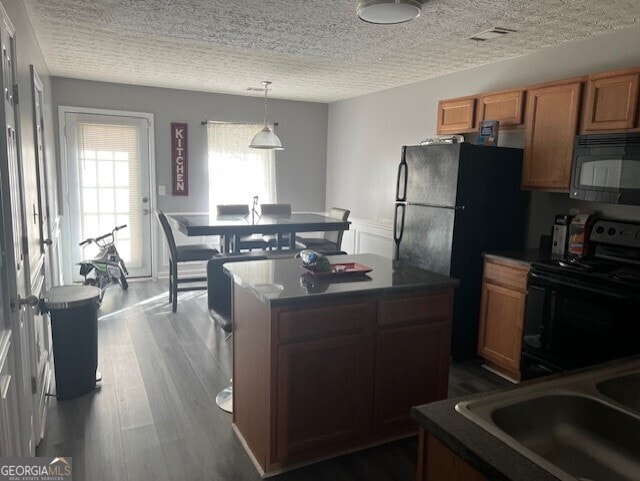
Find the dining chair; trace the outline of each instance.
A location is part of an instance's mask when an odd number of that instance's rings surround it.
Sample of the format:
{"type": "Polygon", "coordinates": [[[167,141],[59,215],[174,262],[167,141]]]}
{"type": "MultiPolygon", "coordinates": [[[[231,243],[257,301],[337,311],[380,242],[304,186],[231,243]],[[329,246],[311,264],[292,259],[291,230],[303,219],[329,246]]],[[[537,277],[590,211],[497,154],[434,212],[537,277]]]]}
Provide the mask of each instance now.
{"type": "MultiPolygon", "coordinates": [[[[317,238],[302,237],[296,236],[296,247],[304,249],[310,249],[324,254],[340,252],[343,235],[344,230],[332,230],[330,231],[325,231],[323,237],[317,238]]],[[[328,217],[335,218],[344,221],[348,220],[350,214],[350,210],[334,207],[330,211],[328,217]]]]}
{"type": "MultiPolygon", "coordinates": [[[[285,217],[291,215],[291,204],[285,203],[267,203],[265,204],[261,204],[260,208],[262,216],[271,216],[276,217],[280,216],[285,217]]],[[[262,237],[267,243],[269,249],[276,248],[278,244],[277,239],[277,235],[273,234],[267,234],[262,237]]],[[[291,248],[291,234],[283,234],[283,243],[289,248],[291,248]]]]}
{"type": "Polygon", "coordinates": [[[164,213],[160,210],[156,210],[156,215],[164,233],[169,249],[169,300],[172,304],[172,313],[177,312],[177,293],[182,291],[199,290],[207,290],[207,285],[192,285],[184,287],[178,286],[181,284],[189,284],[193,283],[206,282],[206,276],[194,277],[179,277],[178,268],[179,263],[199,261],[207,261],[220,252],[213,246],[208,244],[186,245],[177,246],[173,234],[171,227],[164,213]]]}
{"type": "MultiPolygon", "coordinates": [[[[268,247],[267,243],[263,238],[261,234],[253,234],[240,237],[240,246],[233,246],[234,251],[248,250],[250,251],[254,249],[267,249],[268,247]]],[[[247,216],[250,214],[249,207],[247,204],[220,204],[216,206],[218,216],[225,215],[238,215],[247,216]]]]}

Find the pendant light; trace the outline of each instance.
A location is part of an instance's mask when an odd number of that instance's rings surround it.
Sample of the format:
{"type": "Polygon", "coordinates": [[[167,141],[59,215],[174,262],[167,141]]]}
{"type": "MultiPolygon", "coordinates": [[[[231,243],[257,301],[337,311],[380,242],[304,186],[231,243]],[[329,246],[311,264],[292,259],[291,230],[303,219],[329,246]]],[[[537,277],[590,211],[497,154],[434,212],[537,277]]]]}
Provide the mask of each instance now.
{"type": "Polygon", "coordinates": [[[265,108],[264,125],[263,129],[254,136],[248,147],[252,148],[278,150],[282,150],[284,149],[279,138],[267,125],[267,98],[268,86],[273,82],[267,81],[263,81],[262,84],[264,87],[264,96],[265,108]]]}
{"type": "Polygon", "coordinates": [[[366,22],[376,24],[395,24],[407,22],[419,16],[421,12],[422,2],[414,0],[365,0],[360,2],[357,8],[357,13],[360,19],[366,22]]]}

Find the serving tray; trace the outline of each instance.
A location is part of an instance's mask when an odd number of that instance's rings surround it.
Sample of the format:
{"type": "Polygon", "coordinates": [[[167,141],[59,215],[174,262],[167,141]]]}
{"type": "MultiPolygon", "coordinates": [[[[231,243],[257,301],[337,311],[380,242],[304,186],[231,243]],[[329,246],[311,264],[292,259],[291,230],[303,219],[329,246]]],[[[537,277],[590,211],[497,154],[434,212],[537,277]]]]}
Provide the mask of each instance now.
{"type": "Polygon", "coordinates": [[[371,267],[355,262],[348,262],[346,263],[339,263],[331,264],[331,271],[324,272],[316,271],[312,268],[305,266],[301,266],[305,271],[317,277],[338,277],[362,274],[365,274],[373,270],[371,267]]]}

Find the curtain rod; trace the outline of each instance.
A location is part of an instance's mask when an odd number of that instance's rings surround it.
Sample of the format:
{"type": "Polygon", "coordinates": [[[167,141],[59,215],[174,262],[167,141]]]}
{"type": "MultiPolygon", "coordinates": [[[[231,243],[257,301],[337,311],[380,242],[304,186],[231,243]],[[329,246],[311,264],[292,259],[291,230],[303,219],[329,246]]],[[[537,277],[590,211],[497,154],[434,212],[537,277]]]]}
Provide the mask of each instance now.
{"type": "MultiPolygon", "coordinates": [[[[240,125],[250,123],[248,122],[235,122],[219,121],[209,120],[205,119],[205,120],[201,122],[201,125],[208,125],[209,123],[218,124],[227,124],[234,125],[232,124],[240,125]]],[[[277,122],[273,122],[272,124],[277,127],[279,125],[277,122]]],[[[258,124],[262,125],[261,123],[258,124]]]]}

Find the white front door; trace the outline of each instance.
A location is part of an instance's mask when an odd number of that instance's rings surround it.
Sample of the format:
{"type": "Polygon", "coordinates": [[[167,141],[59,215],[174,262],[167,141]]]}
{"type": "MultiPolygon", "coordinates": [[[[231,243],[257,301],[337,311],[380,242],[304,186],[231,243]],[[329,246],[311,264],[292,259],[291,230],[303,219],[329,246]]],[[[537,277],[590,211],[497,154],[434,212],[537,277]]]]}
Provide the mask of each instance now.
{"type": "Polygon", "coordinates": [[[3,8],[1,9],[0,36],[2,52],[1,70],[3,106],[0,110],[0,126],[4,131],[0,138],[0,165],[2,181],[3,211],[4,223],[3,228],[4,242],[7,247],[5,254],[9,285],[10,325],[15,363],[14,368],[18,406],[18,423],[20,438],[16,456],[34,456],[36,442],[33,437],[33,406],[31,400],[31,377],[29,335],[28,323],[30,314],[22,301],[27,298],[30,292],[28,241],[24,203],[24,191],[23,174],[19,152],[17,109],[13,88],[17,83],[15,52],[15,31],[3,8]]]}
{"type": "MultiPolygon", "coordinates": [[[[127,228],[116,233],[116,245],[128,268],[130,277],[151,277],[151,223],[150,142],[151,116],[143,114],[137,115],[96,114],[65,111],[63,115],[68,179],[67,190],[69,221],[69,258],[72,265],[95,254],[95,245],[91,245],[82,250],[78,244],[86,238],[95,237],[108,233],[116,226],[126,224],[127,228]]],[[[71,273],[73,281],[81,280],[78,269],[74,268],[71,273]]]]}

